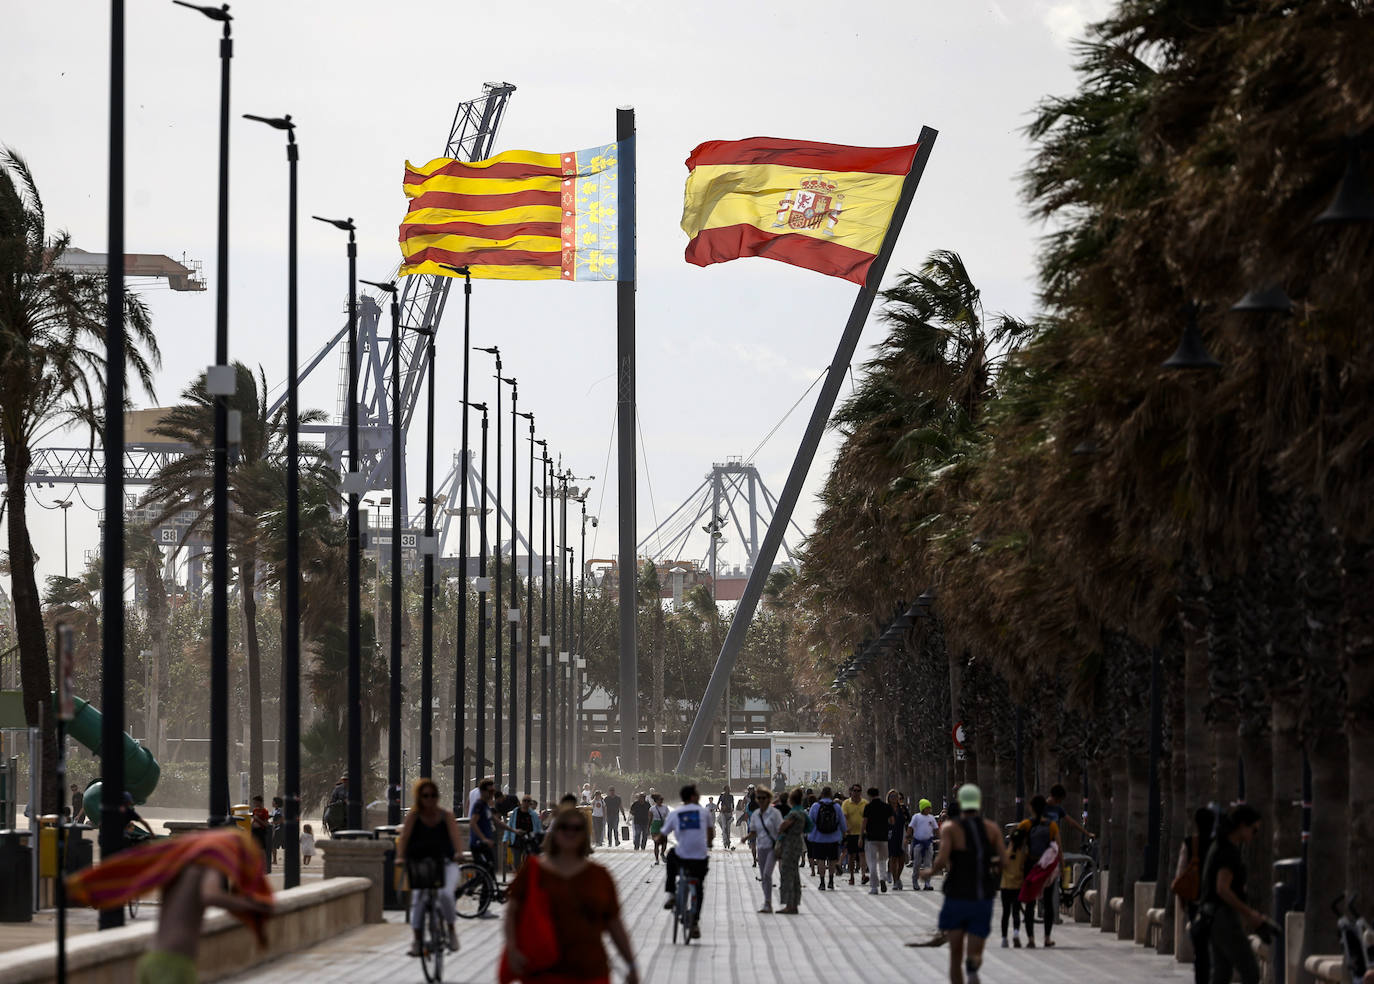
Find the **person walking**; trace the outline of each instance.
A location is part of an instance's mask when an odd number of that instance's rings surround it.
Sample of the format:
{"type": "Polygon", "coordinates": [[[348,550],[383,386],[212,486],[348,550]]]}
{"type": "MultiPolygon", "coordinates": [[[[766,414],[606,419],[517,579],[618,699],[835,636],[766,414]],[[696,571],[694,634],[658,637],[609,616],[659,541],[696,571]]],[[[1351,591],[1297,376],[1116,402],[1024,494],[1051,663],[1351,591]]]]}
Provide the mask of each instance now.
{"type": "Polygon", "coordinates": [[[950,984],[978,984],[985,943],[991,929],[992,907],[1000,882],[1000,870],[1007,865],[1006,847],[995,824],[981,815],[981,790],[975,784],[966,784],[958,788],[957,801],[961,812],[958,819],[946,821],[941,827],[939,852],[931,866],[920,873],[927,882],[939,871],[949,872],[943,882],[944,898],[937,927],[946,934],[950,947],[950,984]]]}
{"type": "Polygon", "coordinates": [[[779,764],[772,778],[772,791],[776,802],[782,802],[786,793],[787,779],[780,764],[779,764]]]}
{"type": "Polygon", "coordinates": [[[606,820],[606,810],[605,801],[602,793],[599,789],[594,792],[591,805],[594,844],[598,847],[602,846],[605,834],[606,820]]]}
{"type": "Polygon", "coordinates": [[[1263,914],[1249,905],[1246,897],[1247,871],[1241,852],[1242,846],[1254,840],[1261,824],[1261,815],[1252,805],[1238,804],[1224,817],[1203,866],[1201,897],[1202,919],[1210,923],[1209,946],[1212,984],[1229,984],[1237,973],[1242,984],[1258,984],[1260,977],[1258,965],[1248,939],[1248,930],[1257,929],[1267,921],[1263,914]]]}
{"type": "Polygon", "coordinates": [[[519,807],[510,814],[508,821],[511,829],[504,835],[504,839],[511,847],[514,869],[518,871],[528,857],[535,853],[537,845],[543,832],[543,826],[533,797],[527,794],[521,798],[519,807]]]}
{"type": "Polygon", "coordinates": [[[734,822],[734,813],[735,801],[727,782],[723,787],[717,801],[719,813],[718,817],[722,840],[722,846],[733,851],[731,844],[731,828],[734,822]]]}
{"type": "Polygon", "coordinates": [[[811,877],[816,877],[818,863],[813,849],[814,822],[810,822],[810,810],[818,800],[813,790],[807,789],[804,794],[803,807],[808,815],[808,822],[804,839],[804,845],[807,862],[810,868],[811,877]]]}
{"type": "Polygon", "coordinates": [[[619,846],[621,842],[621,825],[626,816],[622,798],[616,792],[614,787],[608,787],[607,793],[604,800],[605,812],[605,820],[607,827],[607,842],[609,846],[619,846]]]}
{"type": "Polygon", "coordinates": [[[834,890],[834,876],[839,867],[839,848],[846,835],[846,822],[844,812],[834,799],[832,789],[828,786],[822,788],[820,796],[810,810],[813,831],[811,835],[810,854],[818,864],[820,880],[818,889],[824,891],[827,887],[827,873],[829,890],[834,890]]]}
{"type": "Polygon", "coordinates": [[[70,796],[70,823],[74,825],[85,822],[84,801],[83,794],[76,783],[72,783],[69,788],[70,796]]]}
{"type": "MultiPolygon", "coordinates": [[[[1017,830],[1025,834],[1026,848],[1025,874],[1018,896],[1024,907],[1024,920],[1027,936],[1027,948],[1035,948],[1035,903],[1040,899],[1048,884],[1055,881],[1062,850],[1058,825],[1046,817],[1046,799],[1037,794],[1030,801],[1032,816],[1019,822],[1017,830]]],[[[1054,924],[1052,914],[1042,911],[1044,922],[1044,947],[1053,947],[1052,933],[1054,924]]]]}
{"type": "Polygon", "coordinates": [[[933,845],[939,826],[932,812],[931,801],[923,798],[919,802],[919,812],[910,819],[907,829],[907,841],[912,847],[913,889],[922,888],[926,891],[932,891],[930,879],[926,878],[924,886],[919,886],[919,871],[931,868],[933,863],[933,845]]]}
{"type": "Polygon", "coordinates": [[[854,784],[849,787],[850,796],[843,801],[842,805],[846,829],[845,837],[842,843],[845,856],[843,867],[847,868],[849,873],[849,884],[854,886],[856,873],[862,871],[862,884],[868,884],[869,878],[866,861],[863,856],[861,841],[863,829],[863,815],[866,803],[862,797],[862,785],[854,784]]]}
{"type": "Polygon", "coordinates": [[[783,818],[771,806],[772,794],[768,789],[760,787],[755,794],[757,808],[751,816],[748,838],[755,849],[759,864],[764,903],[759,913],[772,913],[772,878],[775,861],[775,850],[783,818]]]}
{"type": "Polygon", "coordinates": [[[1187,905],[1188,930],[1194,952],[1194,984],[1210,984],[1210,926],[1200,917],[1201,899],[1201,878],[1202,866],[1211,846],[1216,817],[1211,807],[1201,807],[1194,814],[1195,833],[1182,843],[1175,875],[1174,888],[1177,894],[1180,880],[1188,870],[1192,869],[1190,899],[1180,895],[1179,901],[1187,905]]]}
{"type": "Polygon", "coordinates": [[[779,899],[783,907],[777,911],[781,914],[798,914],[801,894],[800,862],[804,847],[806,833],[810,827],[810,819],[803,805],[803,795],[801,789],[794,789],[788,797],[788,812],[779,826],[775,854],[780,872],[779,899]]]}
{"type": "Polygon", "coordinates": [[[300,852],[302,864],[307,866],[311,864],[315,853],[315,839],[311,824],[307,823],[302,826],[302,832],[300,836],[300,852]]]}
{"type": "Polygon", "coordinates": [[[632,821],[633,843],[633,849],[637,851],[643,849],[649,836],[650,806],[643,792],[638,792],[629,808],[629,813],[632,821]]]}
{"type": "MultiPolygon", "coordinates": [[[[1051,786],[1049,795],[1046,799],[1045,816],[1057,825],[1060,835],[1061,851],[1064,847],[1063,838],[1070,828],[1076,829],[1085,840],[1095,839],[1095,835],[1089,832],[1085,827],[1064,805],[1068,793],[1062,784],[1057,783],[1051,786]]],[[[1056,878],[1046,885],[1042,898],[1042,913],[1048,926],[1052,926],[1061,919],[1060,904],[1061,879],[1056,878]]]]}
{"type": "Polygon", "coordinates": [[[587,820],[577,808],[561,807],[552,820],[544,852],[519,870],[509,889],[499,980],[504,984],[518,979],[529,984],[561,984],[572,981],[606,984],[610,979],[610,966],[603,939],[608,934],[626,966],[625,984],[638,984],[639,978],[632,945],[622,919],[614,880],[606,868],[588,859],[592,851],[587,820]]]}
{"type": "Polygon", "coordinates": [[[272,809],[269,815],[269,819],[271,834],[272,856],[272,865],[278,864],[278,854],[284,843],[284,803],[283,798],[275,795],[272,799],[272,809]]]}
{"type": "Polygon", "coordinates": [[[1020,948],[1021,904],[1019,900],[1019,894],[1023,881],[1027,854],[1025,832],[1013,825],[1007,838],[1007,863],[1002,868],[1000,885],[1001,911],[1001,948],[1008,948],[1008,925],[1010,920],[1013,932],[1010,945],[1014,948],[1020,948]]]}
{"type": "Polygon", "coordinates": [[[261,794],[251,797],[251,834],[253,839],[263,852],[267,874],[271,872],[273,855],[272,848],[272,834],[270,816],[264,805],[264,798],[261,794]]]}
{"type": "Polygon", "coordinates": [[[888,839],[888,865],[894,892],[903,890],[902,875],[905,865],[905,852],[904,848],[905,834],[911,815],[902,794],[895,790],[890,790],[887,796],[887,802],[893,813],[893,820],[888,839]]]}
{"type": "Polygon", "coordinates": [[[660,834],[664,823],[667,819],[670,812],[664,803],[663,796],[656,792],[652,794],[653,805],[650,809],[650,823],[649,834],[654,843],[654,865],[658,865],[661,861],[664,854],[664,847],[660,840],[660,834]]]}
{"type": "MultiPolygon", "coordinates": [[[[439,789],[430,778],[416,779],[412,792],[412,804],[396,842],[395,862],[409,872],[412,888],[443,885],[438,897],[441,914],[447,928],[447,945],[450,950],[457,950],[459,945],[456,929],[456,895],[462,851],[461,832],[452,813],[439,805],[439,789]]],[[[422,954],[425,912],[424,893],[412,890],[410,920],[414,938],[409,955],[416,958],[422,954]]]]}
{"type": "Polygon", "coordinates": [[[867,791],[868,800],[862,812],[862,834],[861,839],[867,869],[870,874],[870,895],[886,893],[888,889],[889,870],[888,865],[888,844],[895,818],[893,808],[882,798],[879,787],[870,787],[867,791]]]}

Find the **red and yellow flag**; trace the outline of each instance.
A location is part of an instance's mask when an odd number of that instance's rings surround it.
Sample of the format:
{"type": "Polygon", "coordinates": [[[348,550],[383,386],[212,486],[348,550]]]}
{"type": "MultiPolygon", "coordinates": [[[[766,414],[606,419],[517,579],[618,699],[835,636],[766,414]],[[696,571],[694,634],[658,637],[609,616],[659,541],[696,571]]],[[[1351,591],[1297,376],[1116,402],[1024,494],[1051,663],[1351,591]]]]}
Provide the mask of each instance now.
{"type": "Polygon", "coordinates": [[[760,137],[737,141],[709,141],[698,146],[685,162],[689,169],[681,227],[691,237],[684,254],[688,262],[704,266],[749,255],[770,258],[862,284],[888,229],[905,177],[911,170],[918,146],[872,148],[760,137]]]}

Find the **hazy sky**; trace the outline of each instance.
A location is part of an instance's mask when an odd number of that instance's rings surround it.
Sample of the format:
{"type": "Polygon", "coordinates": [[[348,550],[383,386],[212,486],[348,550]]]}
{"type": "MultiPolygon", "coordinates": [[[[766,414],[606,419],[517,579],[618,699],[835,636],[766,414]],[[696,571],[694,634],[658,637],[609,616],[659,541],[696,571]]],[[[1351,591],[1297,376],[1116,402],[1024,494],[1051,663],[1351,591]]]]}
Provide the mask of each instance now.
{"type": "MultiPolygon", "coordinates": [[[[645,535],[697,486],[713,462],[751,451],[827,365],[857,289],[849,283],[757,258],[702,269],[685,263],[679,222],[687,153],[700,141],[761,135],[879,146],[912,143],[923,123],[941,131],[886,279],[938,248],[961,252],[991,311],[1033,312],[1035,247],[1042,230],[1027,220],[1017,181],[1030,152],[1021,130],[1038,99],[1072,89],[1070,41],[1105,10],[1106,0],[892,0],[848,4],[776,0],[482,4],[345,0],[234,2],[230,357],[265,369],[271,386],[282,385],[285,357],[285,164],[282,136],[238,115],[291,113],[299,126],[302,215],[354,216],[360,229],[359,275],[382,281],[396,268],[403,164],[440,156],[455,107],[493,80],[515,84],[496,149],[572,150],[612,141],[616,106],[637,110],[639,175],[638,397],[643,436],[638,523],[645,535]]],[[[137,406],[170,404],[213,357],[216,213],[217,25],[166,0],[128,3],[127,249],[204,260],[210,291],[184,294],[142,282],[164,353],[155,403],[135,392],[137,406]]],[[[11,1],[0,38],[0,142],[24,154],[38,179],[50,224],[93,253],[106,249],[108,4],[11,1]]],[[[597,475],[590,501],[602,520],[593,557],[615,554],[614,461],[607,467],[614,414],[615,291],[610,285],[478,281],[473,288],[473,342],[499,345],[542,434],[576,473],[597,475]]],[[[309,354],[342,325],[346,290],[344,234],[305,219],[301,228],[301,345],[309,354]]],[[[439,335],[439,472],[458,449],[461,322],[453,304],[439,335]]],[[[775,495],[784,482],[812,401],[809,396],[754,459],[775,495]]],[[[61,513],[31,508],[42,577],[62,570],[61,513]]],[[[330,357],[303,389],[303,404],[334,411],[338,359],[330,357]]],[[[97,544],[96,516],[78,503],[71,515],[71,567],[97,544]]],[[[808,529],[834,444],[823,444],[795,518],[808,529]]],[[[423,480],[423,427],[411,433],[410,482],[416,496],[423,480]]],[[[490,397],[489,356],[474,358],[474,400],[490,397]]],[[[36,494],[48,506],[71,490],[59,486],[36,494]]],[[[870,321],[859,358],[882,332],[870,321]]],[[[743,559],[733,535],[724,561],[743,559]]],[[[85,501],[98,506],[99,488],[87,486],[85,501]]]]}

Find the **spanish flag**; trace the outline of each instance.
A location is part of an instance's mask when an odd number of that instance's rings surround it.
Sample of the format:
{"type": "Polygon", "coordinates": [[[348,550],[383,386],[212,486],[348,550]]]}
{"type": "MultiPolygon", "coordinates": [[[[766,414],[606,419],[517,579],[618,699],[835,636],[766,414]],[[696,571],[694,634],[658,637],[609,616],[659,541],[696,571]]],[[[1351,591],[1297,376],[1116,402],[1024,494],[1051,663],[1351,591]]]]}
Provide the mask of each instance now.
{"type": "Polygon", "coordinates": [[[686,261],[703,266],[746,256],[761,256],[863,284],[888,228],[905,178],[912,168],[918,145],[880,149],[760,137],[737,141],[709,141],[698,146],[685,162],[689,170],[681,226],[690,238],[685,254],[686,261]]]}
{"type": "Polygon", "coordinates": [[[411,202],[398,236],[404,260],[398,275],[423,274],[456,275],[442,265],[467,266],[474,278],[520,280],[611,281],[618,279],[617,220],[618,153],[616,143],[584,150],[551,154],[514,150],[475,163],[440,158],[418,167],[406,162],[403,190],[411,202]]]}

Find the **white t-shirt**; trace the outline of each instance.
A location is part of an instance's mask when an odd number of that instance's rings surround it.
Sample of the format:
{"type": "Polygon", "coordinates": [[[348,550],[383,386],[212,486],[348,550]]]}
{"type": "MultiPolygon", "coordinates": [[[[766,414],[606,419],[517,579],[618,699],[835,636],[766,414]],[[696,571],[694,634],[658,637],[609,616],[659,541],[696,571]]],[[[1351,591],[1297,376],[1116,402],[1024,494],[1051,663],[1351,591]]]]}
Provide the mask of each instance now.
{"type": "Polygon", "coordinates": [[[938,831],[938,822],[934,816],[918,813],[913,816],[909,826],[913,833],[914,839],[918,841],[933,841],[938,831]]]}
{"type": "Polygon", "coordinates": [[[604,805],[604,801],[593,801],[592,808],[592,816],[595,818],[604,818],[605,814],[604,805]]]}
{"type": "Polygon", "coordinates": [[[676,833],[676,853],[679,858],[695,860],[708,858],[708,829],[713,828],[714,822],[712,815],[706,808],[696,803],[688,803],[673,809],[661,829],[663,835],[676,833]]]}
{"type": "Polygon", "coordinates": [[[467,815],[471,816],[473,810],[477,802],[481,797],[481,792],[480,787],[474,787],[468,795],[467,810],[467,815]]]}
{"type": "Polygon", "coordinates": [[[656,820],[663,821],[667,819],[670,811],[664,804],[655,804],[650,807],[650,820],[656,820]]]}
{"type": "Polygon", "coordinates": [[[771,805],[766,808],[755,810],[749,821],[749,829],[756,837],[756,845],[758,849],[771,849],[776,841],[783,817],[771,805]]]}

